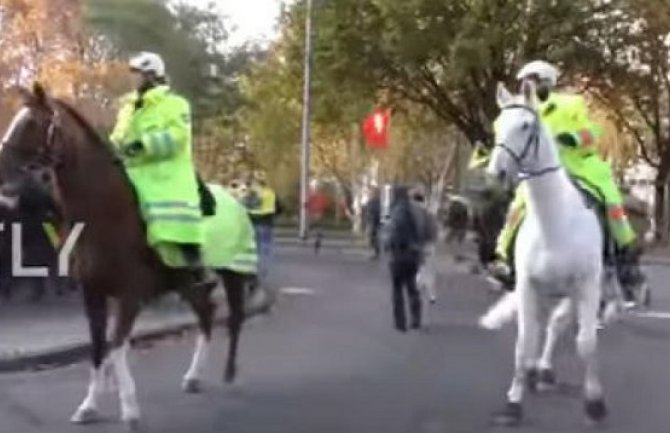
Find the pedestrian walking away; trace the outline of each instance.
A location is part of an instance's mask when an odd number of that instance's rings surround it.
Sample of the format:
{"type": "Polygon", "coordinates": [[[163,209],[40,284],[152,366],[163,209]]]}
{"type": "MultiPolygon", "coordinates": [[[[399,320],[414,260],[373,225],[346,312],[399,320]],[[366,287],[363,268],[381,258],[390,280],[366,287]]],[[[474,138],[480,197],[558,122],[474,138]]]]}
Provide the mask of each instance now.
{"type": "Polygon", "coordinates": [[[421,220],[418,225],[422,228],[422,242],[423,246],[422,259],[417,276],[417,285],[421,293],[425,295],[431,304],[437,302],[436,286],[436,261],[435,257],[437,238],[437,222],[435,217],[427,210],[425,200],[425,193],[420,189],[415,189],[412,194],[412,200],[418,206],[421,211],[417,213],[421,220]]]}
{"type": "Polygon", "coordinates": [[[426,211],[410,201],[409,191],[407,187],[401,186],[396,188],[393,198],[386,249],[389,253],[389,265],[391,274],[393,293],[392,297],[394,324],[396,329],[402,332],[407,332],[407,325],[405,301],[405,295],[407,295],[411,317],[410,328],[415,329],[421,328],[422,311],[421,298],[416,283],[418,270],[423,259],[426,236],[426,211]]]}
{"type": "Polygon", "coordinates": [[[380,254],[380,241],[379,237],[381,225],[381,201],[379,189],[375,187],[372,192],[372,195],[366,204],[364,209],[366,225],[368,233],[369,244],[372,251],[371,259],[376,260],[380,254]]]}

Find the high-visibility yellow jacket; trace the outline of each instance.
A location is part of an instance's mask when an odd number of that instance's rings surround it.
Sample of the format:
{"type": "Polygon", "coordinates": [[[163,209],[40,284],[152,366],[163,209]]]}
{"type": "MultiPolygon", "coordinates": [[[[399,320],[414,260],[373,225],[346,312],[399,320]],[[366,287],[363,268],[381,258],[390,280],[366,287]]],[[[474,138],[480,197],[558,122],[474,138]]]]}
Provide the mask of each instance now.
{"type": "Polygon", "coordinates": [[[154,246],[160,243],[181,243],[202,244],[204,240],[203,222],[192,154],[191,110],[188,101],[176,94],[167,85],[160,85],[142,94],[142,107],[136,110],[135,105],[139,96],[137,92],[124,96],[115,127],[110,138],[122,155],[126,146],[137,141],[142,142],[142,149],[136,156],[124,158],[126,169],[131,181],[135,187],[141,207],[141,213],[147,225],[147,234],[149,245],[154,246]]]}

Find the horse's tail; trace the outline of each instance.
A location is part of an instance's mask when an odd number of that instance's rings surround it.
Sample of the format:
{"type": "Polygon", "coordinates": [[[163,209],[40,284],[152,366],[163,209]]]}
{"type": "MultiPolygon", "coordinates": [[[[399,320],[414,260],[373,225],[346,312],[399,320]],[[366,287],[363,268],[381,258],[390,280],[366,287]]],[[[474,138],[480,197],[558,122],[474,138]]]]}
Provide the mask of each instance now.
{"type": "Polygon", "coordinates": [[[501,328],[506,324],[515,318],[517,311],[518,304],[517,299],[516,292],[506,292],[494,305],[490,307],[486,313],[479,318],[479,326],[485,329],[492,330],[496,330],[501,328]]]}

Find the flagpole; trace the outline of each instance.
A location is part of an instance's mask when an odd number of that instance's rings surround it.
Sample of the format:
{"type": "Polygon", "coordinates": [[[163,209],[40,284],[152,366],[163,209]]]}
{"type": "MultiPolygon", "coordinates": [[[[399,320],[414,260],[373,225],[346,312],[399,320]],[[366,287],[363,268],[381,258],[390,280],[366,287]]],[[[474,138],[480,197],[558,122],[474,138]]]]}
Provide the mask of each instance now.
{"type": "Polygon", "coordinates": [[[304,239],[307,237],[308,225],[308,217],[307,208],[309,181],[310,151],[310,99],[312,39],[312,0],[306,0],[305,39],[304,74],[302,133],[301,185],[300,206],[300,237],[304,239]]]}

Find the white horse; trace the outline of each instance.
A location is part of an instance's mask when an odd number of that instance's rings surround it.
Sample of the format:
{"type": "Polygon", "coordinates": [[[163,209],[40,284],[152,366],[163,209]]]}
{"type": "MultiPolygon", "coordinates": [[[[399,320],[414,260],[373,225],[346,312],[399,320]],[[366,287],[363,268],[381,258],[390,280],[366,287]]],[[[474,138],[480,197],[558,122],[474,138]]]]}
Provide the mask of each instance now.
{"type": "Polygon", "coordinates": [[[522,420],[522,400],[529,373],[550,369],[551,352],[557,337],[569,323],[570,313],[574,308],[578,322],[577,349],[586,366],[584,388],[586,414],[591,421],[597,422],[605,418],[607,412],[598,370],[597,349],[597,334],[598,314],[604,273],[602,259],[603,235],[597,215],[590,209],[560,163],[557,147],[543,126],[537,113],[534,84],[525,82],[521,96],[513,97],[502,84],[498,86],[497,99],[502,112],[499,119],[498,142],[492,154],[487,172],[503,182],[525,181],[527,192],[527,214],[519,230],[515,247],[516,293],[509,296],[507,313],[512,314],[517,307],[518,331],[515,355],[515,371],[504,410],[496,415],[496,421],[508,425],[516,425],[522,420]],[[539,335],[540,331],[539,314],[543,302],[555,297],[561,300],[552,315],[550,329],[556,334],[547,336],[548,343],[542,357],[544,365],[538,364],[539,335]]]}

